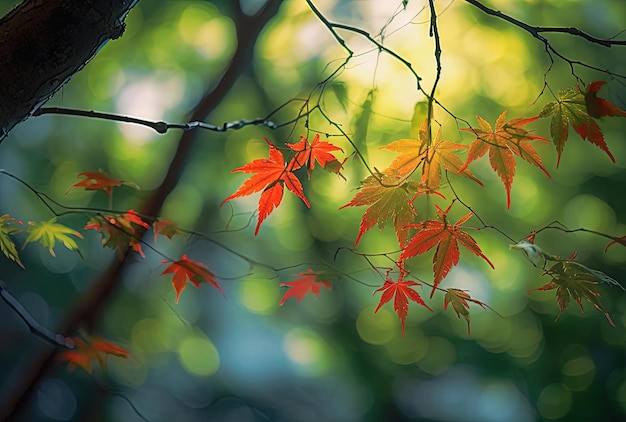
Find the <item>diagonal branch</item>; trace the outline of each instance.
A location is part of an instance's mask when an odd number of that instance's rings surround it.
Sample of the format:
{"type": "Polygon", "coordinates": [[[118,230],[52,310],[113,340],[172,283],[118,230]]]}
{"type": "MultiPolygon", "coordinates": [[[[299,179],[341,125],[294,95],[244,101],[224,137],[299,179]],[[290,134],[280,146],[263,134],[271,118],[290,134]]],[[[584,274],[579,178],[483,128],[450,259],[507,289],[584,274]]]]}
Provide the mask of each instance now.
{"type": "Polygon", "coordinates": [[[28,326],[31,332],[41,338],[58,348],[69,349],[75,349],[74,341],[69,337],[53,332],[46,327],[40,324],[20,302],[6,289],[4,281],[0,280],[0,296],[18,315],[28,326]]]}
{"type": "Polygon", "coordinates": [[[498,11],[488,7],[476,0],[464,0],[468,3],[476,7],[485,13],[504,20],[524,30],[543,43],[551,62],[554,63],[553,54],[569,64],[573,76],[580,81],[580,78],[574,73],[574,65],[576,65],[589,69],[604,73],[612,77],[626,78],[626,74],[619,74],[606,69],[602,69],[592,65],[579,61],[570,59],[555,49],[551,44],[548,39],[540,34],[545,33],[563,33],[581,37],[595,44],[601,45],[605,47],[618,46],[626,46],[626,41],[609,39],[601,39],[590,35],[576,28],[570,27],[542,27],[530,25],[517,19],[498,11]]]}
{"type": "Polygon", "coordinates": [[[378,50],[386,53],[402,63],[406,67],[408,68],[415,78],[417,83],[417,89],[427,95],[421,87],[420,82],[422,78],[418,75],[412,66],[412,64],[395,52],[373,38],[367,31],[347,25],[333,22],[330,22],[316,7],[311,0],[306,0],[306,2],[310,8],[317,17],[329,30],[333,35],[337,41],[348,53],[350,59],[354,53],[347,45],[345,41],[338,33],[335,29],[340,29],[358,34],[364,37],[375,46],[378,50]]]}
{"type": "Polygon", "coordinates": [[[468,3],[478,8],[482,11],[490,15],[500,18],[521,28],[528,32],[536,38],[544,43],[547,43],[547,39],[539,34],[544,33],[560,33],[573,35],[583,38],[592,43],[600,45],[609,48],[613,46],[626,46],[626,40],[622,40],[604,39],[592,36],[577,28],[573,27],[543,27],[530,25],[494,9],[488,7],[476,0],[464,0],[468,3]]]}

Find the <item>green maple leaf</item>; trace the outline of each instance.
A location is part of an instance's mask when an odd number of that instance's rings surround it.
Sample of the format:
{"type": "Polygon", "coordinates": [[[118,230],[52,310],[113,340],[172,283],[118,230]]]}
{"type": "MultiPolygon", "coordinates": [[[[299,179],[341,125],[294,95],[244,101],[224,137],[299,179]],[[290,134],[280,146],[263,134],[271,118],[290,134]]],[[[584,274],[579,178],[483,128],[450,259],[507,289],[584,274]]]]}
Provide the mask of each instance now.
{"type": "Polygon", "coordinates": [[[388,220],[392,220],[399,243],[402,247],[407,244],[409,233],[408,224],[412,222],[417,214],[413,206],[412,201],[418,193],[427,192],[417,181],[403,181],[402,177],[393,169],[387,169],[377,177],[370,176],[362,181],[359,191],[349,203],[341,207],[369,205],[361,220],[359,233],[355,242],[355,247],[363,234],[377,224],[381,230],[388,220]]]}
{"type": "Polygon", "coordinates": [[[570,297],[574,299],[580,305],[581,312],[585,313],[581,299],[584,298],[593,305],[596,309],[604,314],[610,324],[614,327],[616,327],[609,314],[599,301],[600,294],[597,290],[598,284],[608,284],[612,286],[617,286],[624,289],[619,282],[600,271],[589,268],[582,264],[572,261],[560,261],[553,265],[545,274],[552,276],[552,280],[543,286],[533,290],[546,291],[556,289],[556,298],[560,311],[556,319],[557,321],[568,307],[570,303],[570,297]]]}
{"type": "Polygon", "coordinates": [[[16,262],[19,266],[24,267],[19,257],[15,244],[11,238],[12,234],[20,231],[20,229],[11,225],[14,223],[22,224],[22,222],[14,218],[8,217],[10,215],[6,214],[0,217],[0,250],[4,253],[6,257],[16,262]]]}
{"type": "Polygon", "coordinates": [[[43,222],[28,222],[29,226],[26,230],[29,234],[24,243],[24,246],[32,242],[40,242],[43,246],[47,248],[52,256],[56,256],[53,249],[55,245],[56,241],[62,242],[65,247],[70,250],[76,251],[78,250],[78,246],[75,240],[70,235],[82,238],[82,235],[78,232],[64,225],[56,223],[56,216],[51,219],[43,222]]]}
{"type": "Polygon", "coordinates": [[[591,83],[587,90],[587,95],[575,87],[565,91],[560,91],[558,96],[557,101],[546,104],[540,113],[539,117],[552,117],[550,125],[550,131],[553,142],[556,147],[558,156],[557,163],[558,168],[562,152],[569,135],[568,129],[570,124],[583,140],[587,140],[601,149],[607,154],[614,164],[615,159],[609,150],[602,131],[599,126],[589,113],[591,106],[591,113],[598,116],[609,115],[621,115],[619,114],[608,114],[607,107],[604,103],[611,105],[608,101],[596,98],[595,94],[599,88],[596,83],[591,83]]]}

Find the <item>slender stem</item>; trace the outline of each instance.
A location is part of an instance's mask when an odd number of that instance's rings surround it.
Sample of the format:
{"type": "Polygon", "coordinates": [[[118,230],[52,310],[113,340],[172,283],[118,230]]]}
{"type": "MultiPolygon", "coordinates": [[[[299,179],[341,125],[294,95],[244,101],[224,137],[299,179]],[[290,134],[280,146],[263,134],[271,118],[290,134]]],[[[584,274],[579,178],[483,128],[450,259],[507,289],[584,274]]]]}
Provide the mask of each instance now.
{"type": "Polygon", "coordinates": [[[436,61],[436,76],[431,91],[430,95],[428,98],[428,113],[427,117],[428,123],[428,145],[432,144],[432,128],[433,106],[433,101],[435,94],[435,92],[441,76],[442,67],[441,62],[441,55],[442,53],[437,23],[437,17],[434,0],[429,0],[429,5],[431,14],[430,23],[430,36],[434,38],[435,44],[434,56],[436,61]]]}

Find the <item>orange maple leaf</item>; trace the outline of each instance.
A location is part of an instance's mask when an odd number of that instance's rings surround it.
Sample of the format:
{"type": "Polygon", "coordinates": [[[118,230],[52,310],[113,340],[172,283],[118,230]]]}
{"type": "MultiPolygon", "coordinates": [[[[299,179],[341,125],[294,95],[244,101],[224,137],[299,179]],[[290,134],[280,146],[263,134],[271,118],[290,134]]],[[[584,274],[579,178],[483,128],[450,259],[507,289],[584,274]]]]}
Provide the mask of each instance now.
{"type": "Polygon", "coordinates": [[[128,358],[129,352],[125,349],[103,339],[96,337],[90,337],[85,340],[78,338],[71,338],[75,345],[75,349],[64,352],[60,355],[61,359],[66,360],[69,364],[68,369],[72,371],[74,367],[80,367],[88,373],[92,373],[92,362],[95,360],[102,368],[105,364],[105,359],[107,355],[111,355],[123,358],[128,358]]]}
{"type": "Polygon", "coordinates": [[[447,214],[451,208],[452,204],[444,211],[436,205],[439,220],[430,220],[417,224],[412,224],[408,227],[419,229],[403,250],[399,258],[401,262],[418,254],[423,254],[437,245],[433,261],[434,282],[430,297],[432,297],[439,284],[448,273],[452,267],[458,264],[460,256],[459,243],[476,255],[484,259],[491,267],[495,268],[488,258],[484,255],[475,240],[468,234],[462,231],[462,225],[472,217],[473,213],[469,213],[454,224],[450,224],[447,219],[447,214]]]}
{"type": "Polygon", "coordinates": [[[257,192],[262,191],[259,201],[258,207],[259,215],[255,231],[256,236],[263,220],[280,204],[283,194],[283,184],[304,202],[310,208],[310,204],[304,194],[302,185],[293,172],[293,166],[298,164],[294,162],[285,168],[284,155],[277,149],[264,137],[269,146],[269,159],[257,159],[239,168],[232,170],[232,172],[236,172],[255,173],[239,187],[237,191],[223,201],[221,205],[235,198],[245,196],[257,192]]]}
{"type": "Polygon", "coordinates": [[[383,292],[378,305],[374,312],[377,313],[381,306],[390,301],[394,297],[394,308],[401,322],[402,328],[402,334],[404,337],[405,327],[405,322],[408,312],[408,299],[409,299],[425,307],[433,312],[431,308],[424,302],[418,292],[411,288],[410,286],[419,286],[420,284],[410,280],[403,280],[405,273],[402,271],[396,283],[389,276],[389,270],[384,284],[381,288],[377,289],[374,293],[381,291],[383,292]]]}
{"type": "Polygon", "coordinates": [[[102,235],[102,242],[104,246],[118,249],[118,254],[121,259],[128,246],[145,258],[141,245],[139,236],[135,232],[140,228],[149,229],[150,225],[145,222],[138,214],[131,209],[123,215],[99,216],[93,217],[84,228],[84,230],[91,229],[97,230],[102,235]]]}
{"type": "Polygon", "coordinates": [[[316,273],[311,268],[305,273],[296,274],[301,277],[289,282],[281,283],[279,287],[290,287],[290,289],[286,291],[279,304],[282,306],[289,297],[295,297],[299,303],[308,293],[312,293],[317,297],[318,297],[322,287],[332,290],[332,285],[329,281],[323,280],[317,280],[320,278],[320,274],[316,273]]]}
{"type": "Polygon", "coordinates": [[[101,170],[98,172],[82,172],[77,175],[79,177],[86,177],[83,180],[71,186],[68,190],[74,188],[79,187],[83,187],[87,190],[104,190],[109,195],[111,195],[112,187],[121,186],[122,182],[118,180],[110,178],[107,174],[101,170]]]}
{"type": "Polygon", "coordinates": [[[316,134],[311,144],[303,135],[300,141],[294,144],[287,143],[286,145],[296,153],[292,160],[291,168],[296,169],[305,166],[307,167],[307,172],[309,179],[315,167],[315,162],[319,163],[324,169],[330,163],[334,172],[338,172],[341,167],[341,164],[332,153],[334,151],[344,151],[330,142],[320,141],[320,135],[316,134]]]}
{"type": "Polygon", "coordinates": [[[380,148],[400,153],[388,167],[397,170],[399,174],[408,176],[422,164],[422,180],[423,186],[433,190],[439,189],[441,182],[441,170],[447,170],[464,177],[468,177],[482,186],[483,185],[468,168],[464,168],[462,160],[454,153],[469,148],[465,145],[455,143],[441,139],[441,133],[439,129],[431,144],[428,138],[428,120],[425,120],[419,130],[418,139],[402,139],[391,143],[380,148]]]}
{"type": "MultiPolygon", "coordinates": [[[[216,288],[223,294],[225,294],[217,282],[215,276],[204,264],[188,259],[186,254],[184,254],[181,259],[173,262],[163,271],[161,275],[172,273],[173,274],[172,283],[176,293],[176,302],[177,304],[181,293],[185,288],[188,280],[192,282],[198,289],[200,285],[200,282],[204,281],[212,285],[216,288]]],[[[161,264],[166,264],[171,261],[164,260],[161,264]]]]}
{"type": "Polygon", "coordinates": [[[479,116],[476,117],[479,122],[480,128],[461,129],[464,131],[474,133],[477,137],[470,147],[466,161],[459,171],[464,171],[471,162],[484,155],[489,151],[489,159],[492,167],[503,183],[506,191],[507,199],[507,208],[510,208],[510,193],[515,173],[516,163],[514,157],[516,155],[539,168],[550,178],[550,175],[544,166],[540,157],[534,148],[529,142],[535,140],[549,142],[547,139],[534,135],[522,127],[538,119],[540,116],[528,118],[516,118],[506,122],[506,110],[497,118],[495,131],[486,120],[479,116]]]}

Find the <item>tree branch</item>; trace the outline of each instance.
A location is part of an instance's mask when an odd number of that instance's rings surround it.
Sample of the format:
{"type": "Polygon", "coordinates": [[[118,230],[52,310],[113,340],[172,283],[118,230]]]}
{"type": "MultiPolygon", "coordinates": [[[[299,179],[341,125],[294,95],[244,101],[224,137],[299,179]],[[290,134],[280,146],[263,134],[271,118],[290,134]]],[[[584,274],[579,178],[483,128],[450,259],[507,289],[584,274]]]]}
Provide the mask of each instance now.
{"type": "Polygon", "coordinates": [[[540,35],[540,33],[560,33],[573,35],[583,38],[592,43],[604,46],[609,48],[614,45],[619,46],[626,46],[626,40],[601,39],[588,34],[577,28],[573,27],[543,27],[530,25],[503,13],[490,8],[476,0],[464,0],[468,3],[478,8],[482,11],[490,15],[500,18],[521,28],[528,32],[536,38],[544,43],[548,42],[546,38],[540,35]]]}
{"type": "Polygon", "coordinates": [[[501,12],[488,7],[476,0],[464,0],[468,3],[476,7],[486,13],[504,20],[524,30],[543,43],[547,53],[552,63],[554,63],[553,54],[569,64],[573,76],[580,81],[580,78],[574,73],[574,65],[578,65],[586,68],[604,73],[613,77],[626,78],[626,74],[620,74],[568,58],[554,48],[547,39],[540,33],[563,33],[581,37],[586,39],[592,43],[608,47],[615,45],[626,45],[626,41],[607,39],[602,39],[591,36],[576,28],[544,27],[533,26],[512,17],[501,12]]]}
{"type": "Polygon", "coordinates": [[[203,129],[218,132],[225,132],[232,129],[240,129],[246,126],[253,125],[265,126],[271,129],[276,129],[280,126],[266,118],[259,118],[251,120],[240,120],[231,122],[227,122],[219,126],[199,121],[194,121],[182,124],[174,123],[169,123],[161,121],[155,122],[124,115],[58,107],[52,107],[48,108],[41,108],[34,113],[32,117],[53,114],[93,118],[135,124],[145,126],[151,128],[160,134],[164,134],[171,129],[189,130],[198,129],[203,129]]]}
{"type": "Polygon", "coordinates": [[[69,337],[53,332],[39,323],[30,313],[7,289],[4,281],[0,280],[0,296],[18,315],[26,324],[32,333],[52,344],[53,346],[65,349],[75,349],[74,341],[69,337]]]}

